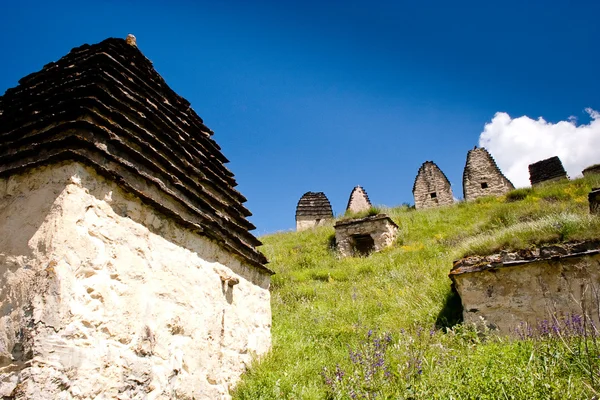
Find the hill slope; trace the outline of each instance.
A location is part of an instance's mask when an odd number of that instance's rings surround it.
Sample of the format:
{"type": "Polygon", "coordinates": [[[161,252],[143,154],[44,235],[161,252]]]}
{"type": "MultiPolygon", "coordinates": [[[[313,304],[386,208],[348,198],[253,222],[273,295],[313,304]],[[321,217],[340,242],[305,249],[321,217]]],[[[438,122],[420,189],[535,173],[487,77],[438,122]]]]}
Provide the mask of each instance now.
{"type": "MultiPolygon", "coordinates": [[[[272,279],[273,347],[271,353],[252,366],[233,396],[238,399],[271,399],[372,398],[377,397],[402,398],[589,398],[598,390],[596,361],[588,362],[594,350],[576,351],[574,342],[561,338],[510,340],[460,325],[460,301],[452,294],[448,274],[455,259],[472,254],[487,254],[503,249],[525,248],[532,245],[599,237],[600,219],[589,216],[587,195],[592,187],[600,186],[600,176],[550,185],[539,189],[519,189],[499,198],[486,198],[442,208],[418,211],[405,207],[384,209],[400,227],[397,242],[390,248],[365,258],[339,258],[331,246],[334,230],[329,226],[302,232],[280,233],[263,237],[263,250],[276,274],[272,279]]],[[[577,343],[588,344],[580,336],[577,343]]]]}

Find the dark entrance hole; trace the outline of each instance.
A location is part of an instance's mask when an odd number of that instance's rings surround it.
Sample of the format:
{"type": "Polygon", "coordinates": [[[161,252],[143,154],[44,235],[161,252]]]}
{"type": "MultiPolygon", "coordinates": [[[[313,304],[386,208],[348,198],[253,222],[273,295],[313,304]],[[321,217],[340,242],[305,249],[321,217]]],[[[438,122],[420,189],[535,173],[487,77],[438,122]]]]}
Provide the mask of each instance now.
{"type": "Polygon", "coordinates": [[[434,192],[430,194],[431,198],[433,199],[437,197],[437,193],[435,192],[434,192]]]}
{"type": "Polygon", "coordinates": [[[482,182],[481,184],[481,188],[483,189],[487,189],[488,187],[488,186],[487,182],[482,182]]]}
{"type": "Polygon", "coordinates": [[[375,245],[373,238],[369,235],[353,235],[352,238],[352,247],[355,254],[362,255],[366,256],[367,255],[374,251],[375,245]]]}

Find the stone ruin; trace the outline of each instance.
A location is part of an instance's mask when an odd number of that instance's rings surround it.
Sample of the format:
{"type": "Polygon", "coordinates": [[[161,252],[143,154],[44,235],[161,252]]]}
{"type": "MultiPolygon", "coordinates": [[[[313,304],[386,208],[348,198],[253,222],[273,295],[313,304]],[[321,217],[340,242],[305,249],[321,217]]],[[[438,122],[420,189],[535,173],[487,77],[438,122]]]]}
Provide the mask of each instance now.
{"type": "Polygon", "coordinates": [[[513,185],[501,172],[493,158],[485,148],[475,148],[468,151],[466,163],[463,175],[463,196],[466,201],[473,200],[480,197],[489,196],[498,196],[503,195],[514,189],[513,185]]]}
{"type": "Polygon", "coordinates": [[[590,213],[594,215],[600,215],[600,188],[593,188],[593,190],[588,194],[588,198],[590,210],[590,213]]]}
{"type": "Polygon", "coordinates": [[[590,176],[596,174],[600,174],[600,164],[596,164],[588,167],[583,170],[582,173],[584,177],[590,176]]]}
{"type": "Polygon", "coordinates": [[[454,199],[450,183],[445,175],[433,161],[427,161],[420,166],[412,190],[415,202],[415,209],[423,209],[454,204],[454,199]]]}
{"type": "Polygon", "coordinates": [[[364,218],[343,220],[338,221],[334,226],[335,230],[335,238],[338,251],[342,257],[353,256],[365,256],[389,246],[393,243],[396,237],[398,227],[386,214],[379,214],[374,216],[369,216],[364,218]]]}
{"type": "Polygon", "coordinates": [[[261,244],[249,231],[254,229],[232,173],[224,165],[227,161],[208,128],[185,100],[172,91],[131,39],[108,39],[98,44],[78,47],[62,58],[25,77],[0,98],[0,275],[3,283],[0,289],[0,395],[4,398],[42,399],[141,398],[185,399],[198,398],[224,399],[254,355],[269,350],[271,319],[269,286],[271,271],[265,267],[266,259],[255,247],[261,244]]]}
{"type": "Polygon", "coordinates": [[[531,186],[535,186],[546,182],[557,181],[563,179],[569,179],[560,159],[556,156],[528,165],[531,186]]]}
{"type": "Polygon", "coordinates": [[[372,208],[372,205],[368,196],[365,190],[360,186],[356,186],[351,192],[346,210],[353,213],[357,213],[361,212],[366,211],[372,208]]]}
{"type": "Polygon", "coordinates": [[[535,326],[542,321],[588,313],[598,327],[599,322],[598,310],[600,305],[598,295],[600,276],[600,241],[565,244],[485,256],[468,257],[454,263],[450,276],[461,299],[464,321],[468,323],[481,323],[482,318],[488,326],[507,334],[513,332],[516,327],[523,324],[535,326]]]}
{"type": "Polygon", "coordinates": [[[298,202],[296,210],[296,231],[303,231],[315,227],[324,225],[328,221],[333,220],[333,212],[329,200],[323,192],[306,192],[298,202]]]}

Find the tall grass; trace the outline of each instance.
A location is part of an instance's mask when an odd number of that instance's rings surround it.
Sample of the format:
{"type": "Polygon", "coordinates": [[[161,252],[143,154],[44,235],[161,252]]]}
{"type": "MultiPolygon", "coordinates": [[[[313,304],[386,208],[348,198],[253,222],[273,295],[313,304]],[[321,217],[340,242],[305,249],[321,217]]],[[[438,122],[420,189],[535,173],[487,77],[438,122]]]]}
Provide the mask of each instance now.
{"type": "Polygon", "coordinates": [[[297,233],[281,233],[262,237],[262,249],[276,274],[272,280],[273,346],[271,352],[253,364],[233,394],[235,399],[313,399],[334,398],[336,394],[323,375],[323,367],[328,368],[330,379],[338,364],[350,372],[349,350],[363,347],[368,330],[390,334],[393,339],[387,350],[395,398],[529,398],[555,398],[560,393],[576,398],[590,397],[589,379],[562,364],[537,359],[536,341],[479,340],[469,327],[455,326],[447,333],[439,327],[449,324],[455,302],[447,275],[454,259],[471,254],[484,254],[504,249],[516,249],[542,243],[550,243],[598,237],[599,220],[588,216],[587,194],[592,187],[600,185],[600,177],[590,177],[569,182],[562,182],[497,198],[485,198],[436,209],[417,211],[406,206],[379,210],[388,214],[399,226],[398,238],[392,247],[366,257],[340,259],[331,245],[334,227],[328,226],[297,233]],[[410,375],[407,357],[420,351],[423,355],[421,374],[410,375]],[[469,382],[483,387],[475,397],[469,382]],[[423,346],[421,350],[407,347],[410,343],[423,346]],[[509,388],[510,383],[520,382],[520,388],[509,388]]]}

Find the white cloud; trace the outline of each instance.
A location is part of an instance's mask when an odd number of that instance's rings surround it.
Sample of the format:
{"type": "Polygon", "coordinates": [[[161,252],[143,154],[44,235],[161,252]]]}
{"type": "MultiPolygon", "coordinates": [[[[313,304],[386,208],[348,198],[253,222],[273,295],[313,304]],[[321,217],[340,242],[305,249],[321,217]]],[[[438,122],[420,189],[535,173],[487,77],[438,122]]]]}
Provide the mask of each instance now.
{"type": "Polygon", "coordinates": [[[559,156],[570,178],[582,175],[581,170],[590,165],[600,163],[600,112],[589,108],[585,110],[591,118],[590,124],[578,125],[576,119],[572,116],[566,121],[550,123],[541,118],[535,120],[526,116],[511,118],[507,113],[501,112],[496,113],[493,119],[485,125],[484,130],[480,135],[479,146],[484,147],[492,154],[501,170],[513,183],[517,187],[529,186],[528,164],[554,156],[559,156]]]}

